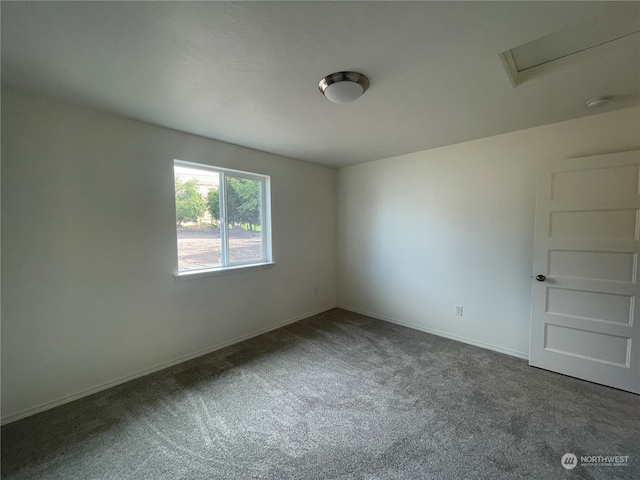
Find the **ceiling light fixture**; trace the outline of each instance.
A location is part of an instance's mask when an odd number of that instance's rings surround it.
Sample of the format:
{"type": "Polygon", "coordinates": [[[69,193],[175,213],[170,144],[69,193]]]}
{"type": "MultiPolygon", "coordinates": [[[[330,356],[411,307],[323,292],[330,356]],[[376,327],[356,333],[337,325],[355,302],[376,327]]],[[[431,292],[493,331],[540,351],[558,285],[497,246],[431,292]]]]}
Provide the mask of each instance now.
{"type": "Polygon", "coordinates": [[[337,72],[324,77],[319,83],[319,90],[327,99],[334,103],[343,104],[352,102],[359,98],[369,88],[369,79],[363,74],[355,72],[337,72]]]}
{"type": "Polygon", "coordinates": [[[608,97],[604,96],[605,97],[599,97],[591,99],[586,103],[587,107],[592,108],[605,106],[609,104],[612,97],[608,97]]]}

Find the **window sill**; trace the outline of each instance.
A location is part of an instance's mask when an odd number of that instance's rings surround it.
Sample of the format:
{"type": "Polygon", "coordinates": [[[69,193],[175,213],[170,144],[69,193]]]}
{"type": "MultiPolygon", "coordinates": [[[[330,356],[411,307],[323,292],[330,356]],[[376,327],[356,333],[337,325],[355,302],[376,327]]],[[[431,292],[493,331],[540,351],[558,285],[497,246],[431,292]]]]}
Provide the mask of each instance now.
{"type": "Polygon", "coordinates": [[[264,263],[241,265],[219,268],[203,269],[180,272],[180,273],[174,275],[175,281],[184,281],[230,274],[237,273],[242,273],[257,270],[261,270],[271,268],[276,262],[264,262],[264,263]]]}

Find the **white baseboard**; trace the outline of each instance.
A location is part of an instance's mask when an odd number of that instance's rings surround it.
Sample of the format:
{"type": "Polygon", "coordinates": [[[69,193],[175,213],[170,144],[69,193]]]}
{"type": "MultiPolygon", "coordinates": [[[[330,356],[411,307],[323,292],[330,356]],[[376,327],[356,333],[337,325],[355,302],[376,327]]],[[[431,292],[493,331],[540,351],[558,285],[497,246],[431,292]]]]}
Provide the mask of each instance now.
{"type": "Polygon", "coordinates": [[[99,385],[25,410],[2,417],[0,424],[4,425],[21,419],[56,407],[130,381],[173,366],[210,353],[215,351],[252,338],[312,316],[329,310],[335,308],[334,304],[278,323],[251,333],[197,352],[155,366],[99,385]]]}
{"type": "Polygon", "coordinates": [[[527,360],[529,359],[529,354],[507,348],[494,345],[468,338],[433,329],[399,320],[389,317],[373,313],[342,305],[337,305],[337,308],[368,316],[374,318],[403,326],[453,340],[483,348],[512,356],[527,360]]]}

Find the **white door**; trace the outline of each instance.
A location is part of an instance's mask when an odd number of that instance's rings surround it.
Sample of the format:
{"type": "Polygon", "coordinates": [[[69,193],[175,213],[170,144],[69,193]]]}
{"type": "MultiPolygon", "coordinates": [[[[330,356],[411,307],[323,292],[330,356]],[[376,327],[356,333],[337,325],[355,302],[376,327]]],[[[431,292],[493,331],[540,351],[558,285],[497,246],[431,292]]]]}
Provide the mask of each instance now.
{"type": "Polygon", "coordinates": [[[538,181],[534,252],[533,295],[530,346],[530,365],[640,394],[640,291],[638,281],[638,258],[640,251],[640,151],[627,152],[558,161],[542,169],[538,181]]]}

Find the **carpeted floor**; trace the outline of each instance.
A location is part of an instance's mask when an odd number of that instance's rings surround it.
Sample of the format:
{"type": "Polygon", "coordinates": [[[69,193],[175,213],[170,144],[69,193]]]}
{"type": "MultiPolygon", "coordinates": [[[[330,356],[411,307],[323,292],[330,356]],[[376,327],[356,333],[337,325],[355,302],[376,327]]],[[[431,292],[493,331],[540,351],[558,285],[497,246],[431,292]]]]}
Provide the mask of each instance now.
{"type": "Polygon", "coordinates": [[[640,398],[635,395],[529,367],[525,361],[337,309],[335,309],[223,350],[2,427],[2,479],[169,479],[173,480],[216,479],[452,479],[558,479],[563,478],[640,479],[640,398]],[[579,466],[565,471],[559,460],[567,452],[581,455],[629,455],[628,466],[579,466]]]}

